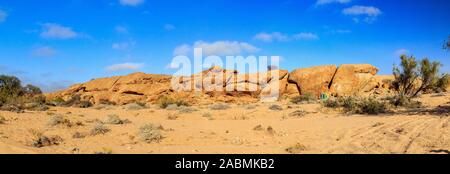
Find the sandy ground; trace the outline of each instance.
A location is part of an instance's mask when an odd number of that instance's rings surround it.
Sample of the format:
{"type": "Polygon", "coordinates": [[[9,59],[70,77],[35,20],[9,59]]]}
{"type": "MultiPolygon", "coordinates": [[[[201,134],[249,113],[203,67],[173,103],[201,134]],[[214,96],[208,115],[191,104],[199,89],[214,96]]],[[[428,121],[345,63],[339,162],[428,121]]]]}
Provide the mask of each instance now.
{"type": "MultiPolygon", "coordinates": [[[[88,153],[109,152],[114,153],[189,154],[205,153],[236,154],[258,153],[269,154],[297,153],[304,154],[333,154],[340,153],[351,154],[432,153],[449,153],[450,147],[450,118],[447,113],[397,111],[396,113],[375,116],[357,115],[348,115],[322,108],[320,104],[291,105],[284,102],[278,103],[260,103],[245,105],[230,105],[231,109],[216,111],[211,110],[206,106],[194,106],[198,111],[182,114],[178,111],[160,109],[155,106],[147,109],[139,110],[126,110],[121,107],[115,107],[99,110],[92,108],[87,109],[55,107],[43,112],[30,112],[22,113],[0,112],[7,120],[4,124],[0,124],[0,153],[88,153]],[[104,135],[88,136],[77,140],[71,136],[76,132],[89,132],[95,119],[105,120],[109,114],[117,114],[120,118],[131,120],[130,124],[116,125],[105,125],[112,130],[104,135]],[[165,128],[162,132],[164,138],[161,142],[147,144],[137,137],[139,127],[146,123],[160,124],[165,128]],[[38,148],[29,145],[35,132],[39,132],[47,136],[57,135],[63,138],[62,144],[38,148]],[[83,126],[67,127],[63,126],[51,127],[46,124],[52,113],[66,115],[72,122],[81,121],[83,126]],[[300,109],[309,113],[301,117],[294,117],[289,114],[300,109]],[[284,108],[280,111],[275,111],[268,109],[272,104],[278,104],[284,108]],[[253,130],[257,125],[261,125],[263,130],[253,130]],[[177,116],[176,120],[167,119],[173,115],[177,116]],[[210,113],[211,117],[204,117],[204,113],[210,113]],[[299,147],[288,152],[289,147],[299,147]],[[269,126],[274,130],[266,130],[269,126]]],[[[430,111],[439,106],[449,106],[450,94],[443,95],[427,95],[420,98],[430,111]]]]}

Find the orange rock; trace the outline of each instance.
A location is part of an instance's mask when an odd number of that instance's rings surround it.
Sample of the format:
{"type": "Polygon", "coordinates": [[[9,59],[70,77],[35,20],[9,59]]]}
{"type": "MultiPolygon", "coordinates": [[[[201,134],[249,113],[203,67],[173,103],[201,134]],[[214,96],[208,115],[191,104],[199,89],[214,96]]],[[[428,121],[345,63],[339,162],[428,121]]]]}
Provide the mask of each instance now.
{"type": "Polygon", "coordinates": [[[347,64],[345,65],[341,65],[337,70],[330,87],[330,91],[331,95],[336,96],[348,96],[357,94],[363,91],[367,84],[371,81],[374,76],[378,71],[377,67],[367,64],[347,64]]]}
{"type": "Polygon", "coordinates": [[[329,65],[325,66],[319,66],[307,68],[303,68],[297,69],[290,73],[288,78],[289,82],[294,83],[298,86],[300,90],[300,94],[305,94],[310,93],[318,97],[319,97],[321,93],[327,93],[329,85],[332,80],[337,68],[335,65],[329,65]]]}

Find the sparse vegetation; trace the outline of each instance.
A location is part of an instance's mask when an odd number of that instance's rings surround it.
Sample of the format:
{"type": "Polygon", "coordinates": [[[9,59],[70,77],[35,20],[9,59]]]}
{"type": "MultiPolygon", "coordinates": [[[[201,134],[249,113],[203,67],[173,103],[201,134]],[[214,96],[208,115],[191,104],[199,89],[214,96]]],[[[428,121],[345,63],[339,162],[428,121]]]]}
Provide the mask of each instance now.
{"type": "Polygon", "coordinates": [[[289,153],[293,154],[297,154],[301,153],[306,150],[307,150],[307,147],[305,145],[298,143],[294,145],[294,146],[286,148],[285,150],[289,153]]]}
{"type": "Polygon", "coordinates": [[[278,105],[271,105],[269,108],[270,110],[279,111],[283,110],[282,106],[278,105]]]}
{"type": "Polygon", "coordinates": [[[62,104],[61,105],[61,106],[70,107],[87,108],[92,107],[93,105],[90,101],[82,100],[80,95],[75,95],[70,98],[70,99],[66,101],[62,104]]]}
{"type": "Polygon", "coordinates": [[[316,100],[316,96],[315,98],[314,94],[310,93],[307,93],[300,96],[292,97],[290,101],[295,104],[307,103],[312,102],[316,100]]]}
{"type": "Polygon", "coordinates": [[[256,131],[262,131],[265,129],[261,126],[263,125],[258,125],[254,127],[253,130],[256,131]]]}
{"type": "Polygon", "coordinates": [[[123,107],[127,110],[138,110],[145,109],[145,105],[143,105],[140,103],[131,103],[126,105],[123,107]]]}
{"type": "Polygon", "coordinates": [[[308,113],[302,110],[298,110],[296,111],[295,111],[289,114],[289,116],[294,117],[302,117],[306,115],[308,113]]]}
{"type": "Polygon", "coordinates": [[[162,128],[163,127],[152,124],[145,124],[139,128],[139,131],[138,136],[144,141],[148,143],[152,143],[155,142],[159,143],[162,139],[163,137],[161,134],[160,130],[162,130],[162,128]]]}
{"type": "Polygon", "coordinates": [[[382,102],[379,101],[373,98],[367,98],[369,99],[364,99],[357,105],[359,109],[358,111],[357,109],[357,113],[362,114],[366,114],[375,115],[381,113],[386,113],[387,111],[387,107],[386,103],[382,102]]]}
{"type": "Polygon", "coordinates": [[[164,109],[168,107],[170,105],[174,104],[178,106],[190,106],[189,103],[181,99],[179,99],[173,98],[167,95],[162,95],[164,96],[159,97],[157,101],[156,102],[157,106],[158,104],[160,108],[164,109]]]}
{"type": "Polygon", "coordinates": [[[63,125],[68,127],[72,127],[72,124],[70,120],[65,117],[61,115],[52,115],[47,122],[47,125],[52,127],[60,125],[63,125]]]}
{"type": "Polygon", "coordinates": [[[104,125],[105,124],[99,123],[95,123],[90,132],[90,135],[94,136],[97,135],[103,135],[109,132],[111,130],[104,125]]]}
{"type": "Polygon", "coordinates": [[[115,125],[122,124],[126,124],[131,122],[129,120],[125,120],[119,119],[121,118],[117,115],[113,114],[112,115],[108,115],[106,121],[105,119],[104,123],[109,124],[117,124],[115,125]]]}
{"type": "Polygon", "coordinates": [[[54,145],[58,145],[63,142],[63,139],[59,136],[52,136],[48,137],[43,135],[39,135],[41,136],[35,137],[37,138],[33,140],[31,144],[34,147],[40,148],[54,145]]]}
{"type": "Polygon", "coordinates": [[[179,111],[179,113],[184,114],[188,113],[192,113],[198,111],[197,109],[190,107],[181,107],[179,111]]]}
{"type": "Polygon", "coordinates": [[[86,137],[87,136],[86,133],[76,132],[72,135],[72,138],[77,139],[81,139],[86,137]]]}
{"type": "Polygon", "coordinates": [[[401,100],[408,100],[408,102],[401,101],[393,102],[397,104],[396,106],[402,106],[402,104],[407,104],[411,99],[415,97],[420,93],[434,91],[445,91],[448,84],[449,78],[448,74],[439,75],[439,68],[443,65],[436,61],[430,62],[429,58],[425,58],[417,62],[414,56],[408,57],[402,54],[400,67],[394,66],[393,73],[395,77],[395,80],[393,84],[394,87],[397,92],[397,96],[396,99],[401,100]]]}
{"type": "Polygon", "coordinates": [[[386,113],[388,110],[388,105],[387,103],[374,98],[366,98],[346,97],[341,97],[337,99],[330,99],[322,104],[326,107],[331,108],[342,108],[346,113],[350,113],[365,114],[374,115],[382,113],[386,113]]]}
{"type": "Polygon", "coordinates": [[[27,85],[24,87],[22,87],[21,82],[17,77],[12,76],[0,75],[0,109],[9,111],[14,112],[20,112],[24,109],[35,110],[46,110],[45,103],[45,98],[42,94],[42,91],[38,87],[31,85],[27,85]]]}
{"type": "Polygon", "coordinates": [[[218,103],[211,105],[209,108],[212,110],[225,110],[231,108],[228,104],[222,103],[218,103]]]}
{"type": "Polygon", "coordinates": [[[52,99],[48,102],[49,105],[58,106],[62,106],[66,101],[62,98],[60,97],[56,97],[52,99]]]}

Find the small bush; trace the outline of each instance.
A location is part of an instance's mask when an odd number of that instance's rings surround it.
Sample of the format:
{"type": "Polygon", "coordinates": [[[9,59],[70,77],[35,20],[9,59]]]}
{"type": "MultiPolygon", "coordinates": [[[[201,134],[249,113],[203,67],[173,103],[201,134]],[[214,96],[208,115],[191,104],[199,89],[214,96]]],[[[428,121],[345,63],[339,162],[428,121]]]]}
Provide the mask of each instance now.
{"type": "Polygon", "coordinates": [[[77,139],[81,139],[86,137],[87,135],[85,133],[75,132],[72,136],[72,138],[77,139]]]}
{"type": "Polygon", "coordinates": [[[343,97],[345,98],[340,98],[340,102],[342,106],[345,110],[345,111],[350,112],[356,110],[358,107],[358,99],[353,97],[343,97]]]}
{"type": "Polygon", "coordinates": [[[363,99],[352,97],[342,97],[344,98],[335,99],[331,99],[329,100],[324,102],[324,107],[335,108],[343,108],[345,112],[350,113],[367,114],[374,115],[372,114],[386,113],[388,109],[388,107],[387,103],[383,102],[377,101],[377,99],[371,98],[361,98],[363,99]]]}
{"type": "Polygon", "coordinates": [[[63,116],[61,115],[52,115],[47,122],[48,127],[49,126],[53,126],[51,127],[55,126],[62,125],[69,127],[73,126],[72,125],[71,121],[63,116]]]}
{"type": "Polygon", "coordinates": [[[131,122],[128,120],[124,120],[120,119],[118,115],[112,114],[114,115],[108,115],[108,117],[105,121],[106,124],[125,124],[131,122]]]}
{"type": "Polygon", "coordinates": [[[294,146],[286,148],[285,150],[289,153],[294,154],[298,154],[308,149],[307,148],[305,145],[298,143],[294,145],[294,146]]]}
{"type": "Polygon", "coordinates": [[[91,102],[87,101],[80,101],[80,102],[77,106],[80,108],[88,108],[93,106],[93,104],[91,102]]]}
{"type": "Polygon", "coordinates": [[[420,108],[422,104],[420,102],[416,101],[414,101],[404,96],[400,96],[396,95],[398,96],[388,97],[387,99],[391,105],[392,105],[396,107],[415,108],[420,108]]]}
{"type": "Polygon", "coordinates": [[[294,117],[302,117],[306,115],[308,113],[303,110],[298,110],[296,111],[295,111],[289,114],[289,116],[294,117]]]}
{"type": "Polygon", "coordinates": [[[192,113],[198,111],[197,109],[190,107],[181,107],[179,111],[179,113],[183,114],[192,113]]]}
{"type": "Polygon", "coordinates": [[[48,146],[57,145],[58,145],[63,142],[63,139],[59,136],[53,136],[49,137],[41,135],[42,136],[37,137],[37,139],[33,140],[31,145],[34,147],[40,148],[48,146]]]}
{"type": "Polygon", "coordinates": [[[50,105],[59,106],[63,105],[66,101],[62,98],[60,97],[55,97],[57,98],[53,98],[49,103],[50,105]]]}
{"type": "Polygon", "coordinates": [[[270,110],[279,111],[283,110],[282,106],[278,105],[271,105],[269,108],[270,110]]]}
{"type": "Polygon", "coordinates": [[[140,110],[145,108],[145,107],[137,103],[131,103],[126,105],[123,107],[127,110],[140,110]]]}
{"type": "Polygon", "coordinates": [[[316,97],[311,93],[307,93],[305,94],[304,94],[300,96],[298,96],[291,98],[291,102],[295,104],[298,104],[306,102],[311,102],[316,100],[316,97]]]}
{"type": "Polygon", "coordinates": [[[178,106],[190,106],[188,102],[185,101],[180,99],[176,99],[171,97],[167,95],[166,95],[159,97],[156,102],[157,106],[158,104],[160,108],[164,109],[168,107],[170,105],[174,104],[178,106]]]}
{"type": "Polygon", "coordinates": [[[211,110],[225,110],[231,108],[228,104],[222,103],[216,103],[218,104],[214,104],[209,107],[211,110]]]}
{"type": "Polygon", "coordinates": [[[72,96],[69,100],[64,102],[61,106],[70,107],[87,108],[92,107],[93,105],[90,101],[86,101],[82,100],[80,95],[76,95],[72,96]]]}
{"type": "Polygon", "coordinates": [[[163,136],[161,134],[160,130],[162,130],[162,128],[161,126],[157,126],[153,124],[145,124],[139,128],[139,137],[144,141],[148,143],[156,142],[158,143],[162,140],[163,136]]]}
{"type": "Polygon", "coordinates": [[[100,123],[96,123],[92,128],[90,132],[90,136],[91,135],[93,136],[102,134],[102,135],[107,133],[111,130],[104,125],[105,124],[100,123]]]}
{"type": "Polygon", "coordinates": [[[368,114],[375,115],[381,113],[386,113],[387,111],[387,106],[384,102],[380,102],[372,98],[367,99],[361,100],[363,101],[359,103],[359,108],[358,113],[363,114],[368,114]]]}
{"type": "Polygon", "coordinates": [[[331,108],[337,108],[341,107],[341,105],[339,101],[335,99],[331,99],[324,101],[323,105],[326,107],[331,108]]]}

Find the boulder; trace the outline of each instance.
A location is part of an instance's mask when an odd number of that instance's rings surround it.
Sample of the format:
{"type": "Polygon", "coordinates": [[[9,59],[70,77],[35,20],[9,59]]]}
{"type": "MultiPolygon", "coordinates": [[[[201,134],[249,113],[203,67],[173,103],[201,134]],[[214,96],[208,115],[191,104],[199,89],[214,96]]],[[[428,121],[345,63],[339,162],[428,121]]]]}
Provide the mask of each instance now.
{"type": "Polygon", "coordinates": [[[376,67],[369,64],[347,64],[345,65],[341,65],[337,70],[330,87],[330,92],[332,96],[348,96],[357,94],[363,92],[364,89],[378,71],[376,67]]]}
{"type": "Polygon", "coordinates": [[[301,95],[305,94],[310,93],[318,97],[323,93],[327,93],[329,88],[330,83],[332,80],[337,68],[335,65],[328,65],[326,66],[319,66],[307,68],[303,68],[297,69],[290,73],[288,79],[290,83],[295,83],[300,90],[301,95]]]}

